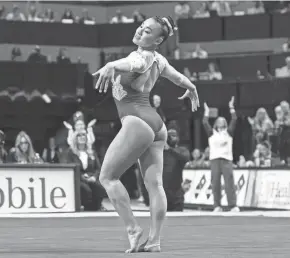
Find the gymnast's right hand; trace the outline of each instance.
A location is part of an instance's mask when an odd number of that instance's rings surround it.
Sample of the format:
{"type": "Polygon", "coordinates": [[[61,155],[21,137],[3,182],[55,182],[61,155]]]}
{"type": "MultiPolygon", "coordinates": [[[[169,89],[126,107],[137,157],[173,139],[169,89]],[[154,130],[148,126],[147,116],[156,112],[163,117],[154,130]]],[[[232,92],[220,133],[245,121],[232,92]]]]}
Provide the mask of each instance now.
{"type": "Polygon", "coordinates": [[[99,90],[100,93],[104,91],[106,93],[110,82],[113,82],[115,69],[114,68],[110,63],[108,63],[102,68],[96,72],[91,75],[95,76],[99,76],[95,87],[96,90],[99,90]]]}

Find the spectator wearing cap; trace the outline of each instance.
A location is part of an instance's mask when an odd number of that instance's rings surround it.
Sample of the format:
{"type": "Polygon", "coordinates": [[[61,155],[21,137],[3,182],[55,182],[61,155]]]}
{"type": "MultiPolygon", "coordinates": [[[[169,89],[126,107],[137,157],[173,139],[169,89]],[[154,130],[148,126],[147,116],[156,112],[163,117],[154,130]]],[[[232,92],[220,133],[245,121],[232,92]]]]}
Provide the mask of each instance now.
{"type": "Polygon", "coordinates": [[[3,164],[1,163],[6,163],[7,161],[7,153],[5,149],[5,139],[6,137],[3,131],[1,129],[0,131],[0,163],[3,164]]]}

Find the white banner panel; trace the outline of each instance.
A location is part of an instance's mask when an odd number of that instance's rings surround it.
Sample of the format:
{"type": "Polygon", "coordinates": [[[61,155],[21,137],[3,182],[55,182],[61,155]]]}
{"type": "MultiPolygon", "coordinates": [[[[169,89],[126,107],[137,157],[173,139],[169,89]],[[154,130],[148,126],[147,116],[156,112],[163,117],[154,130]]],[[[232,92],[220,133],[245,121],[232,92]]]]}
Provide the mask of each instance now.
{"type": "Polygon", "coordinates": [[[1,167],[0,170],[0,213],[36,213],[59,212],[75,212],[75,195],[74,170],[67,168],[36,168],[32,167],[14,167],[16,168],[8,167],[9,168],[1,167]]]}
{"type": "MultiPolygon", "coordinates": [[[[199,170],[187,169],[183,171],[183,180],[191,180],[191,186],[189,190],[185,195],[185,204],[213,205],[213,197],[211,183],[211,170],[199,170]]],[[[249,170],[234,170],[234,179],[236,187],[237,199],[237,205],[241,207],[245,205],[245,200],[247,192],[249,177],[249,170]]],[[[224,180],[222,176],[222,195],[221,204],[225,206],[228,204],[226,194],[224,188],[224,180]]]]}
{"type": "Polygon", "coordinates": [[[290,171],[284,170],[278,170],[272,169],[274,170],[262,170],[257,172],[255,187],[252,206],[260,208],[279,209],[290,209],[290,171]]]}

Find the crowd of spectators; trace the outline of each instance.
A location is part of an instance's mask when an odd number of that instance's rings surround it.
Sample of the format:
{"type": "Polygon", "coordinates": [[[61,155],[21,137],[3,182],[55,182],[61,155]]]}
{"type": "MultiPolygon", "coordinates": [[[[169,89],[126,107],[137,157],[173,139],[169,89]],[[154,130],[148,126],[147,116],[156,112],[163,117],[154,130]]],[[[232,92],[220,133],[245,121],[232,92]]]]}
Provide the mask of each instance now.
{"type": "MultiPolygon", "coordinates": [[[[0,19],[5,19],[11,21],[18,21],[41,22],[61,22],[67,24],[77,23],[79,24],[92,25],[96,24],[95,17],[91,16],[87,8],[83,8],[81,16],[74,15],[71,9],[67,8],[61,16],[57,17],[55,13],[52,9],[48,8],[42,11],[41,4],[37,3],[29,3],[28,1],[26,11],[21,10],[17,4],[13,4],[11,11],[5,9],[4,5],[0,6],[0,19]]],[[[110,23],[126,23],[143,22],[147,17],[139,11],[141,10],[136,10],[133,12],[131,17],[127,17],[123,14],[121,10],[117,10],[115,15],[110,21],[110,23]]]]}

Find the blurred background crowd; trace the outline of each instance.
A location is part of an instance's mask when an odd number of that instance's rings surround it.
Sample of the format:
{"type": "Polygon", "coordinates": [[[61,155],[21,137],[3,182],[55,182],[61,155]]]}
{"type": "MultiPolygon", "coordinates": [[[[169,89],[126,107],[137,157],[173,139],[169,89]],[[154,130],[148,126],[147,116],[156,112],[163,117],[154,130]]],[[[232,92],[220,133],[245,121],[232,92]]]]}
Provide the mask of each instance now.
{"type": "MultiPolygon", "coordinates": [[[[0,1],[0,27],[12,23],[26,23],[33,28],[35,22],[42,23],[44,32],[48,23],[69,26],[77,23],[85,31],[87,27],[102,24],[113,26],[120,24],[137,24],[163,10],[164,16],[172,14],[179,27],[179,34],[161,48],[160,52],[167,57],[174,67],[203,89],[200,96],[202,102],[207,101],[210,107],[210,123],[220,115],[230,117],[225,114],[228,98],[224,105],[216,106],[214,101],[209,101],[203,97],[211,95],[213,99],[221,99],[227,94],[224,86],[230,85],[242,95],[243,90],[240,86],[247,81],[247,92],[249,97],[256,84],[259,89],[259,99],[266,99],[264,106],[261,102],[246,108],[237,100],[237,129],[234,135],[234,165],[239,168],[252,167],[290,166],[290,111],[289,100],[290,56],[290,41],[287,36],[276,36],[244,39],[236,35],[229,39],[207,39],[208,35],[198,39],[198,34],[210,34],[201,26],[199,31],[194,30],[189,34],[192,22],[204,22],[211,19],[253,17],[259,18],[266,14],[281,15],[289,22],[290,2],[284,1],[250,1],[244,2],[230,1],[166,2],[153,1],[155,3],[138,2],[71,2],[30,1],[26,2],[8,1],[0,1]],[[268,89],[273,87],[272,91],[263,90],[262,83],[266,84],[268,89]],[[106,10],[103,16],[96,14],[97,10],[106,10]],[[188,36],[182,35],[184,23],[188,36]],[[279,89],[280,80],[284,83],[279,89]],[[278,96],[271,95],[273,91],[278,96]]],[[[0,97],[9,97],[7,107],[4,100],[1,107],[1,163],[76,163],[81,172],[81,186],[82,206],[87,210],[100,210],[105,193],[98,182],[98,175],[106,149],[121,125],[116,116],[106,115],[108,104],[114,110],[114,105],[103,96],[96,96],[93,92],[93,80],[89,74],[108,61],[128,54],[134,47],[108,43],[110,47],[100,46],[96,55],[96,50],[78,43],[71,46],[66,43],[41,44],[37,42],[23,43],[19,36],[15,35],[15,39],[8,42],[0,41],[0,70],[5,71],[6,77],[1,82],[0,97]],[[46,106],[53,102],[52,95],[43,92],[37,88],[40,84],[42,75],[33,74],[32,78],[38,80],[34,88],[39,94],[33,94],[19,85],[25,76],[19,78],[16,90],[11,90],[16,83],[9,83],[12,78],[20,75],[11,71],[11,63],[26,63],[32,67],[54,63],[64,67],[77,64],[86,64],[82,80],[83,86],[78,88],[74,98],[68,105],[58,96],[59,104],[52,109],[46,106]],[[21,112],[34,98],[41,98],[43,103],[34,105],[24,116],[21,112]],[[36,112],[41,113],[42,108],[51,110],[50,114],[36,116],[36,112]],[[19,123],[10,122],[18,118],[19,123]],[[17,96],[26,98],[19,100],[17,96]]],[[[176,92],[164,91],[166,95],[161,94],[162,90],[157,91],[152,94],[152,103],[170,130],[174,130],[168,146],[174,148],[182,145],[182,166],[189,169],[210,167],[209,152],[206,135],[201,126],[202,112],[195,114],[188,112],[188,103],[180,103],[173,106],[170,100],[176,97],[176,92]]],[[[122,179],[131,197],[145,199],[137,163],[126,172],[122,179]]],[[[174,179],[174,171],[163,175],[169,186],[174,179]]]]}

